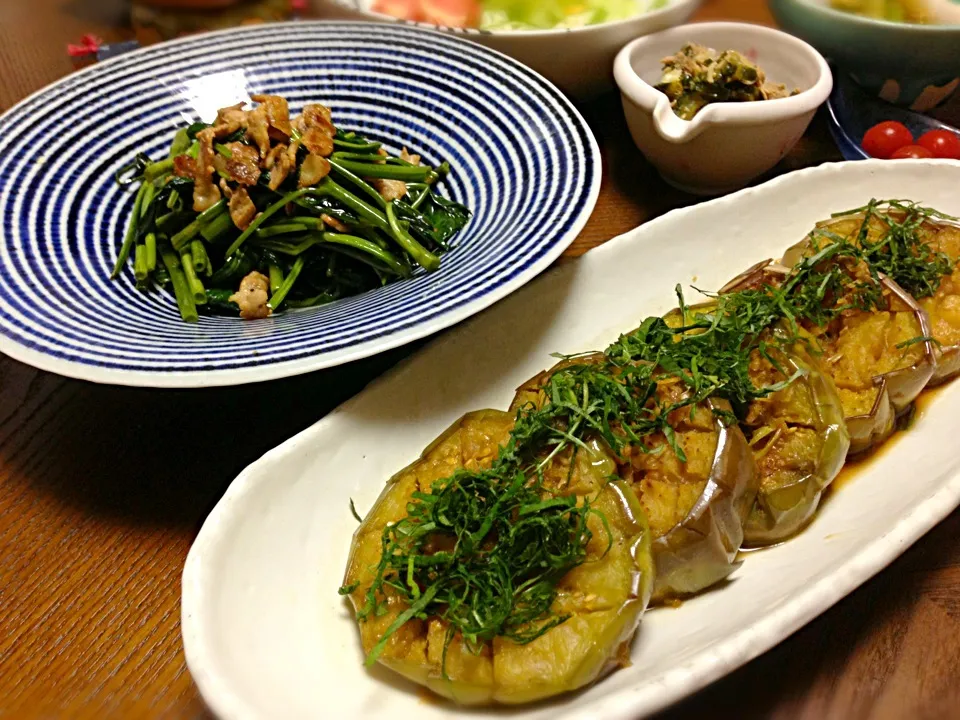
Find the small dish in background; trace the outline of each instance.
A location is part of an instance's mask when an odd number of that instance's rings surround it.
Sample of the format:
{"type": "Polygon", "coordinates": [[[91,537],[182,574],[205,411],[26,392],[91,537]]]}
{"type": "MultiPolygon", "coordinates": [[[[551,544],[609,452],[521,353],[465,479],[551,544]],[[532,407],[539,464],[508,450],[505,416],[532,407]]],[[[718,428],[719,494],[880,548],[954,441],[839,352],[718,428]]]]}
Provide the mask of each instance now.
{"type": "Polygon", "coordinates": [[[566,94],[582,98],[593,96],[613,88],[610,68],[619,49],[632,39],[685,23],[699,7],[701,0],[667,0],[662,6],[642,12],[643,6],[638,2],[638,13],[630,18],[579,27],[535,30],[483,30],[468,28],[453,28],[401,20],[372,10],[373,0],[313,0],[315,8],[325,17],[411,24],[451,33],[503,52],[538,72],[556,85],[566,94]]]}
{"type": "Polygon", "coordinates": [[[769,6],[779,26],[786,31],[810,43],[874,96],[923,113],[945,102],[960,86],[960,24],[944,25],[918,25],[876,19],[839,11],[829,7],[829,0],[769,0],[769,6]]]}
{"type": "Polygon", "coordinates": [[[827,103],[829,129],[845,160],[862,160],[871,157],[862,147],[863,137],[870,128],[881,122],[892,120],[904,124],[916,138],[930,130],[942,129],[957,132],[955,128],[928,116],[899,107],[872,97],[845,75],[838,73],[835,77],[835,84],[827,103]]]}
{"type": "Polygon", "coordinates": [[[668,183],[684,191],[702,195],[722,194],[742,187],[771,168],[790,151],[804,133],[818,107],[827,99],[832,87],[832,75],[824,58],[807,43],[777,30],[751,24],[718,22],[686,25],[637,39],[625,47],[615,61],[615,77],[621,90],[626,118],[636,144],[668,183]],[[676,116],[666,95],[654,87],[661,75],[661,59],[673,54],[690,41],[718,50],[738,50],[766,73],[767,80],[801,92],[790,97],[750,102],[719,102],[707,105],[688,121],[676,116]]]}

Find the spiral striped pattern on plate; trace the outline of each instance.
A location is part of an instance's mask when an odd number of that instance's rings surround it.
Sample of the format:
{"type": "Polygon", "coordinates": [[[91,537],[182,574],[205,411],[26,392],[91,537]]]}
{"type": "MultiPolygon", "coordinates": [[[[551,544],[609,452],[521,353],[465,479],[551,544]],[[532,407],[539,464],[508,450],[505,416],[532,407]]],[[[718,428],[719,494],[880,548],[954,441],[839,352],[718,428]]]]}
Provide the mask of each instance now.
{"type": "Polygon", "coordinates": [[[0,118],[0,350],[29,364],[73,377],[129,385],[187,387],[261,381],[337,365],[410,342],[458,322],[517,289],[547,267],[576,236],[592,210],[599,190],[600,162],[595,139],[579,114],[553,86],[520,64],[493,51],[443,34],[402,26],[318,22],[258,26],[193,37],[137,51],[72,75],[32,96],[0,118]],[[132,208],[134,191],[116,185],[113,174],[138,152],[164,157],[176,129],[197,119],[212,120],[217,110],[257,92],[285,95],[294,110],[311,101],[332,106],[336,124],[382,141],[394,153],[404,145],[433,165],[447,159],[453,169],[442,190],[475,212],[438,270],[319,308],[284,312],[260,322],[208,316],[193,326],[182,322],[170,292],[138,292],[130,269],[117,281],[108,280],[132,208]]]}

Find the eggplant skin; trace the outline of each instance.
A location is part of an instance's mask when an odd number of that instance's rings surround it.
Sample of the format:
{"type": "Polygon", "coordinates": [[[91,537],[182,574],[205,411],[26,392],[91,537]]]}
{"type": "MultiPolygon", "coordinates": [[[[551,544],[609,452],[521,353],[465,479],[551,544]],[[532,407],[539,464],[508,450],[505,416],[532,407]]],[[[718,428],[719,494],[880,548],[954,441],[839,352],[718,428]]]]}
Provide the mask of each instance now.
{"type": "MultiPolygon", "coordinates": [[[[821,359],[816,363],[834,382],[843,405],[850,442],[849,454],[853,455],[871,449],[888,439],[894,431],[896,418],[907,410],[934,376],[937,365],[934,343],[927,340],[918,344],[916,349],[896,350],[897,358],[906,353],[916,353],[917,357],[910,365],[879,373],[871,378],[869,387],[854,389],[839,380],[838,369],[821,359]],[[869,404],[860,406],[865,399],[869,404]]],[[[898,326],[898,316],[907,317],[912,327],[900,340],[918,337],[930,338],[930,318],[913,297],[888,277],[882,277],[881,281],[888,297],[906,309],[892,312],[860,313],[863,319],[862,336],[870,339],[887,338],[889,334],[883,324],[898,326]]],[[[779,283],[803,257],[809,245],[808,239],[788,249],[782,262],[764,261],[753,266],[723,287],[720,292],[725,293],[779,283]]],[[[856,328],[852,325],[839,334],[839,342],[852,344],[856,328]]],[[[839,352],[834,355],[842,357],[847,353],[839,352]]],[[[843,322],[855,322],[848,317],[843,322]]]]}
{"type": "MultiPolygon", "coordinates": [[[[794,404],[798,403],[810,412],[810,417],[794,417],[796,423],[781,445],[774,444],[758,461],[760,484],[756,500],[744,529],[744,544],[751,547],[764,546],[783,541],[800,531],[815,514],[824,490],[836,477],[842,468],[848,453],[850,442],[841,402],[831,379],[798,347],[789,352],[780,353],[778,361],[788,374],[801,373],[791,386],[770,396],[768,403],[775,407],[790,393],[794,404]],[[795,457],[797,450],[812,449],[816,457],[795,457]],[[783,472],[789,468],[795,472],[783,472]]],[[[780,421],[787,421],[791,412],[788,404],[781,411],[780,421]]]]}
{"type": "MultiPolygon", "coordinates": [[[[945,253],[955,263],[952,272],[942,277],[941,282],[933,296],[915,299],[928,315],[930,324],[930,335],[937,343],[935,347],[936,369],[927,387],[941,384],[960,374],[960,227],[954,222],[942,218],[935,220],[926,220],[918,231],[923,234],[921,240],[933,250],[945,253]]],[[[818,228],[826,228],[839,235],[856,241],[856,236],[860,232],[864,217],[862,213],[833,218],[818,224],[818,228]]],[[[783,263],[793,265],[809,248],[809,239],[805,239],[788,250],[784,257],[783,263]]],[[[868,231],[872,241],[876,241],[886,226],[873,220],[868,231]]]]}
{"type": "MultiPolygon", "coordinates": [[[[448,628],[440,618],[410,621],[391,637],[378,662],[405,677],[461,705],[518,704],[532,702],[585,687],[620,666],[650,598],[654,574],[650,530],[634,493],[621,481],[608,482],[614,459],[597,451],[577,453],[573,475],[569,473],[569,457],[546,470],[544,483],[555,491],[587,498],[604,517],[590,516],[589,525],[593,533],[586,562],[561,578],[553,610],[570,618],[532,642],[524,645],[500,637],[475,652],[457,634],[446,648],[446,666],[442,663],[448,628]],[[613,538],[606,533],[604,518],[613,538]]],[[[489,466],[512,428],[516,414],[487,410],[466,414],[429,446],[419,459],[389,480],[387,486],[354,535],[344,584],[360,583],[349,597],[355,609],[362,608],[380,558],[382,533],[386,524],[403,519],[413,491],[429,492],[434,482],[449,477],[457,467],[480,468],[489,466]]],[[[388,613],[358,623],[363,651],[368,654],[406,605],[396,595],[387,597],[388,613]]]]}
{"type": "Polygon", "coordinates": [[[935,249],[946,254],[956,263],[950,276],[945,277],[934,296],[920,300],[920,304],[928,313],[931,323],[932,336],[941,344],[937,346],[937,369],[929,385],[938,385],[954,378],[960,373],[960,228],[952,225],[941,226],[929,243],[935,249]]]}
{"type": "MultiPolygon", "coordinates": [[[[736,558],[744,538],[744,526],[758,489],[756,466],[745,437],[737,425],[726,427],[715,417],[718,438],[709,479],[696,503],[679,523],[652,543],[657,572],[652,602],[657,603],[698,593],[725,579],[737,568],[736,558]]],[[[709,401],[712,410],[721,401],[709,401]]]]}
{"type": "MultiPolygon", "coordinates": [[[[788,387],[752,403],[741,423],[741,428],[748,441],[749,451],[756,461],[757,487],[756,498],[743,525],[743,545],[760,546],[781,541],[798,531],[815,514],[824,488],[838,475],[847,456],[849,441],[839,397],[832,382],[798,346],[787,351],[770,349],[781,369],[776,368],[756,352],[750,358],[751,375],[758,386],[773,385],[799,372],[800,377],[788,387]],[[773,438],[766,444],[761,444],[765,438],[773,438]]],[[[687,308],[694,315],[714,311],[717,306],[714,301],[687,308]]],[[[677,310],[665,317],[670,325],[681,324],[677,310]]],[[[750,282],[756,281],[755,270],[766,268],[767,261],[755,267],[746,276],[750,282]]]]}
{"type": "MultiPolygon", "coordinates": [[[[677,510],[676,497],[665,493],[655,493],[640,471],[632,466],[631,457],[618,458],[617,473],[637,495],[650,520],[653,533],[653,554],[656,570],[652,604],[695,594],[723,580],[736,569],[736,557],[743,540],[743,527],[754,501],[758,486],[755,463],[745,437],[737,426],[725,427],[713,411],[731,409],[723,400],[710,400],[696,416],[717,439],[705,461],[706,469],[700,491],[681,508],[675,522],[653,522],[653,516],[669,516],[677,510]]],[[[601,353],[563,361],[519,387],[511,408],[517,409],[527,404],[538,406],[546,401],[540,389],[552,374],[571,364],[596,363],[603,359],[601,353]]],[[[671,449],[664,447],[660,455],[681,464],[671,449]]],[[[689,411],[678,412],[677,424],[685,423],[689,411]]],[[[664,473],[668,475],[685,472],[681,467],[664,473]]],[[[638,451],[633,457],[645,457],[638,451]]]]}

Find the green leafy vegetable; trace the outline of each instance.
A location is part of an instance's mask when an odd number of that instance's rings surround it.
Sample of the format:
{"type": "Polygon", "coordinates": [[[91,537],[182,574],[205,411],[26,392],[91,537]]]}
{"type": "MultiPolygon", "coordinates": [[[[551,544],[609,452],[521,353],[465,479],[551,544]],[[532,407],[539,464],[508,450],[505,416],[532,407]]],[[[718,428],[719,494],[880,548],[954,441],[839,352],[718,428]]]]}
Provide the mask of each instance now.
{"type": "MultiPolygon", "coordinates": [[[[279,170],[265,158],[243,122],[235,126],[219,125],[213,146],[220,199],[202,212],[194,212],[195,175],[201,142],[197,135],[213,125],[197,122],[176,132],[167,158],[155,163],[142,153],[117,173],[117,181],[125,185],[139,183],[131,216],[111,277],[117,278],[128,264],[133,266],[138,288],[146,292],[173,280],[183,320],[196,321],[198,304],[205,313],[237,315],[237,305],[228,301],[244,276],[256,271],[274,279],[272,307],[313,307],[409,277],[417,265],[429,271],[439,268],[441,254],[450,249],[452,239],[470,221],[467,207],[439,195],[435,186],[449,171],[446,162],[434,168],[385,154],[380,143],[353,132],[335,131],[329,173],[313,185],[300,188],[298,181],[309,150],[297,144],[301,131],[293,129],[295,164],[279,185],[271,187],[271,174],[279,170]],[[253,221],[238,229],[230,196],[242,188],[254,206],[253,221]],[[251,152],[259,161],[258,176],[243,185],[231,175],[251,152]],[[374,185],[382,181],[408,188],[404,197],[389,203],[374,185]],[[167,247],[179,255],[175,264],[161,260],[167,247]],[[187,302],[184,287],[189,289],[193,302],[187,302]],[[241,152],[236,143],[251,149],[241,152]]],[[[273,148],[279,152],[289,146],[282,144],[273,148]]]]}

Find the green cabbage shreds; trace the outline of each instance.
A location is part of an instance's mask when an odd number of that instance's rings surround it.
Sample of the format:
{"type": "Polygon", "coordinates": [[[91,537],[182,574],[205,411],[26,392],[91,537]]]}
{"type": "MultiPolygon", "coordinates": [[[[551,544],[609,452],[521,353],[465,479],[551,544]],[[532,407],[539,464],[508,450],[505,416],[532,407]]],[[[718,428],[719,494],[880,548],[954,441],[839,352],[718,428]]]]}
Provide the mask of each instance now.
{"type": "Polygon", "coordinates": [[[484,0],[481,27],[488,30],[519,30],[573,28],[626,19],[665,6],[668,0],[484,0]]]}
{"type": "Polygon", "coordinates": [[[832,0],[831,5],[835,9],[860,15],[897,22],[925,24],[934,22],[934,15],[927,0],[832,0]]]}

